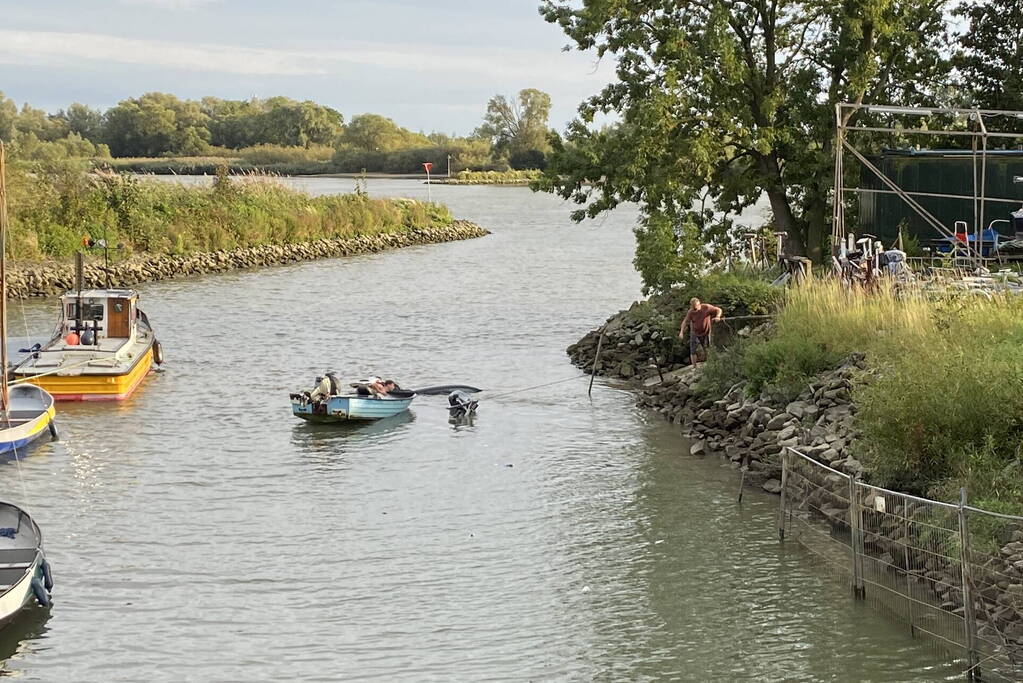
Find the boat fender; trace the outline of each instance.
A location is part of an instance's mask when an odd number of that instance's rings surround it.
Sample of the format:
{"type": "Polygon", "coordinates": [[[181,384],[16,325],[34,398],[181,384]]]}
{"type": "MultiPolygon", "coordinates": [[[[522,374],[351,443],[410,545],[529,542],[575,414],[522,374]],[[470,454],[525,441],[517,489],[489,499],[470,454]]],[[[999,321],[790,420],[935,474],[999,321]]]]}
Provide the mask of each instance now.
{"type": "Polygon", "coordinates": [[[44,585],[47,591],[52,591],[54,585],[51,567],[48,561],[44,560],[41,566],[44,585]]]}
{"type": "Polygon", "coordinates": [[[42,582],[37,577],[33,577],[31,584],[32,589],[39,605],[43,607],[49,607],[51,604],[51,599],[42,582]]]}
{"type": "Polygon", "coordinates": [[[162,344],[158,341],[154,339],[153,350],[153,359],[158,365],[162,365],[164,361],[164,357],[162,348],[162,344]]]}
{"type": "Polygon", "coordinates": [[[53,440],[59,440],[59,436],[57,428],[55,423],[52,419],[48,424],[49,431],[53,440]]]}

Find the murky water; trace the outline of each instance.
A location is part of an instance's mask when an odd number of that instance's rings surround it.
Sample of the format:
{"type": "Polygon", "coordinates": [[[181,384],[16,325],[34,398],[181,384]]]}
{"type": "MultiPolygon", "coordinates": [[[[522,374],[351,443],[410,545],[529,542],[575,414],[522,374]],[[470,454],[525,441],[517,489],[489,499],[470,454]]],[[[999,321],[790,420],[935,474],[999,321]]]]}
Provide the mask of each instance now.
{"type": "MultiPolygon", "coordinates": [[[[165,347],[168,363],[124,405],[61,405],[61,442],[40,445],[20,466],[3,466],[4,497],[27,502],[44,531],[57,583],[51,613],[35,610],[0,635],[5,670],[35,681],[348,680],[937,680],[953,674],[936,653],[901,627],[857,603],[795,546],[780,547],[774,527],[777,499],[748,491],[740,508],[735,502],[738,478],[719,459],[691,459],[673,428],[635,408],[630,395],[599,383],[589,401],[584,380],[563,354],[568,343],[640,294],[631,264],[633,212],[624,210],[598,223],[576,226],[567,221],[568,205],[520,188],[434,187],[433,197],[494,231],[487,239],[143,286],[144,305],[165,347]],[[575,381],[486,401],[472,426],[449,425],[443,397],[419,397],[408,416],[353,429],[314,427],[291,418],[287,395],[330,368],[350,378],[372,373],[392,376],[410,387],[462,381],[502,392],[576,376],[575,381]]],[[[52,326],[53,302],[30,302],[15,307],[12,328],[43,336],[52,326]]],[[[372,193],[424,196],[427,188],[413,181],[370,181],[372,193]]],[[[350,180],[296,180],[312,192],[349,191],[350,180]]]]}

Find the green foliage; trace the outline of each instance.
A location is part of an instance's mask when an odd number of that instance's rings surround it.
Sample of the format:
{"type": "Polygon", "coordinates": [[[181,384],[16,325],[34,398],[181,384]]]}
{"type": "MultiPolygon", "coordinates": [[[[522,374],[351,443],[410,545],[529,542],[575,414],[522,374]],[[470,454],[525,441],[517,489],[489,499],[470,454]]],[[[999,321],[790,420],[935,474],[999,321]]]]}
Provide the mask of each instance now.
{"type": "Polygon", "coordinates": [[[457,173],[449,182],[453,184],[474,185],[526,185],[540,177],[540,170],[476,171],[463,170],[457,173]]]}
{"type": "Polygon", "coordinates": [[[311,145],[306,147],[263,144],[238,150],[237,155],[243,162],[256,166],[265,167],[277,164],[308,164],[325,163],[332,159],[334,152],[332,147],[325,145],[311,145]]]}
{"type": "Polygon", "coordinates": [[[1023,42],[1019,39],[1023,31],[1023,13],[1017,0],[964,0],[956,10],[956,14],[969,23],[959,38],[959,49],[954,59],[965,106],[999,110],[1023,110],[1023,42]]]}
{"type": "Polygon", "coordinates": [[[157,156],[165,154],[194,155],[202,153],[210,143],[209,118],[196,102],[183,101],[171,94],[152,92],[138,98],[126,99],[106,112],[103,139],[114,156],[157,156]]]}
{"type": "MultiPolygon", "coordinates": [[[[573,217],[592,216],[626,202],[638,202],[646,209],[645,221],[669,219],[678,237],[695,225],[711,234],[719,227],[692,214],[703,212],[700,195],[706,193],[715,214],[733,215],[766,194],[770,200],[775,226],[789,234],[789,250],[818,256],[828,232],[829,194],[833,171],[834,104],[849,101],[913,103],[930,99],[947,83],[948,69],[940,57],[947,44],[943,0],[859,0],[855,2],[786,0],[771,4],[722,0],[683,0],[671,3],[591,0],[543,0],[540,11],[549,22],[558,24],[580,50],[593,50],[599,58],[616,60],[618,80],[580,105],[579,118],[570,125],[563,138],[555,138],[544,181],[536,186],[584,206],[573,217]],[[611,128],[597,129],[593,122],[609,115],[619,121],[611,128]]],[[[649,229],[666,253],[660,260],[670,269],[677,251],[713,242],[713,238],[669,241],[660,225],[649,229]]],[[[662,289],[670,274],[648,277],[647,284],[662,289]]],[[[647,252],[643,260],[657,261],[647,252]]]]}
{"type": "Polygon", "coordinates": [[[364,171],[408,174],[421,173],[423,162],[432,162],[437,175],[468,169],[505,171],[511,163],[517,170],[543,167],[547,130],[536,125],[539,116],[545,122],[550,98],[538,91],[522,91],[526,107],[519,141],[495,155],[490,137],[475,135],[464,137],[413,132],[378,114],[359,114],[345,127],[342,115],[334,109],[308,101],[299,102],[285,97],[244,100],[225,100],[208,96],[200,101],[183,100],[166,93],[150,93],[124,100],[104,113],[76,103],[52,116],[26,105],[21,108],[0,93],[0,140],[23,143],[24,157],[40,160],[73,156],[105,158],[112,153],[116,160],[103,164],[116,170],[159,173],[213,173],[223,158],[232,173],[259,171],[286,174],[309,174],[364,171]],[[60,147],[47,147],[38,143],[60,143],[60,147]]]}
{"type": "Polygon", "coordinates": [[[106,172],[88,173],[84,161],[66,160],[39,163],[16,160],[8,171],[11,253],[20,259],[66,258],[78,250],[85,235],[124,243],[130,253],[176,254],[272,244],[300,243],[326,238],[378,234],[448,224],[453,220],[444,206],[399,199],[371,199],[363,195],[332,195],[315,197],[293,190],[266,176],[235,178],[220,174],[212,187],[186,186],[106,172]]]}
{"type": "Polygon", "coordinates": [[[863,353],[868,363],[868,381],[857,384],[854,394],[860,438],[853,446],[856,455],[869,467],[873,483],[943,499],[957,499],[959,486],[968,486],[974,505],[1014,513],[1023,512],[1023,379],[1018,370],[1023,364],[1023,299],[1013,296],[981,298],[958,293],[935,298],[899,293],[884,287],[870,293],[846,290],[836,283],[814,283],[790,290],[775,320],[772,336],[743,341],[709,359],[702,385],[721,391],[743,379],[751,392],[765,391],[790,399],[805,389],[808,378],[832,367],[853,352],[863,353]]]}
{"type": "Polygon", "coordinates": [[[483,124],[477,129],[477,135],[492,140],[495,157],[507,157],[512,168],[517,170],[543,168],[546,164],[545,156],[551,150],[548,141],[548,120],[551,107],[551,97],[546,93],[536,89],[523,89],[516,98],[511,100],[502,95],[497,95],[489,100],[483,124]]]}

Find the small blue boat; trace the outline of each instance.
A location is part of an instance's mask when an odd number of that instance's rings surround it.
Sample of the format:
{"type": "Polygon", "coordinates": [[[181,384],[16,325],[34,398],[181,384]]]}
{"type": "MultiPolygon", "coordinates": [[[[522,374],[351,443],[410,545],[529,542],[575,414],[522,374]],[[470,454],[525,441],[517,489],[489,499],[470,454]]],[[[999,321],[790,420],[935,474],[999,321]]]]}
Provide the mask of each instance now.
{"type": "Polygon", "coordinates": [[[399,414],[408,409],[416,394],[410,391],[396,390],[383,397],[369,396],[356,394],[331,396],[325,400],[312,401],[305,395],[292,395],[292,409],[295,416],[308,421],[321,423],[378,420],[399,414]]]}
{"type": "Polygon", "coordinates": [[[0,454],[15,452],[48,433],[52,436],[57,436],[52,422],[55,413],[53,396],[35,385],[22,384],[9,387],[9,410],[0,410],[0,454]]]}

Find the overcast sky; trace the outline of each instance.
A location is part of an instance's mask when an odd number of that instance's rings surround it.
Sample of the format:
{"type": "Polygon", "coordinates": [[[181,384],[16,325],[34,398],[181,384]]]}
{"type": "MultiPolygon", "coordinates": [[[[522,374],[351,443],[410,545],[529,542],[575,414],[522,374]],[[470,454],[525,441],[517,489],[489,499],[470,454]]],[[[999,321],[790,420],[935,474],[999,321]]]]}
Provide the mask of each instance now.
{"type": "Polygon", "coordinates": [[[103,108],[148,91],[166,91],[188,99],[209,95],[233,99],[279,95],[318,101],[340,110],[346,117],[365,112],[381,113],[414,130],[468,133],[479,124],[489,97],[535,86],[553,97],[552,126],[561,129],[572,117],[578,103],[601,88],[612,76],[612,64],[597,64],[591,55],[561,52],[568,40],[557,27],[546,23],[537,13],[537,0],[61,0],[0,0],[0,90],[15,100],[53,111],[75,101],[103,108]]]}

